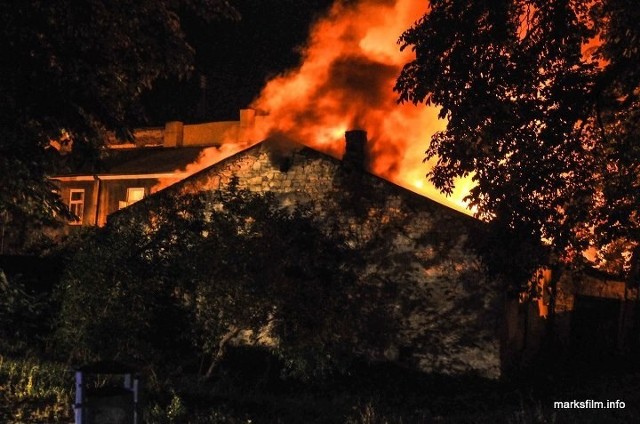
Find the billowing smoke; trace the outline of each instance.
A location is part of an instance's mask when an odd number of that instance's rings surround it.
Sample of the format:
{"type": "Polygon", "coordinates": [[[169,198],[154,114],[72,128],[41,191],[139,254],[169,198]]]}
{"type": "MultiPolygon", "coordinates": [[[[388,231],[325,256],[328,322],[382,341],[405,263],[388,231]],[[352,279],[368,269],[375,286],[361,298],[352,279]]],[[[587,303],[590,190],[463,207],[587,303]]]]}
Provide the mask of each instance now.
{"type": "Polygon", "coordinates": [[[365,129],[368,134],[372,172],[413,190],[459,209],[464,209],[462,200],[472,183],[468,180],[458,182],[454,195],[447,199],[428,183],[425,177],[430,165],[422,162],[431,135],[445,126],[445,122],[437,118],[437,109],[423,106],[399,105],[393,87],[403,65],[411,59],[411,51],[400,52],[397,42],[399,36],[426,12],[428,3],[423,0],[401,0],[346,2],[338,0],[326,16],[312,27],[301,66],[269,81],[251,107],[266,115],[261,132],[262,139],[274,134],[283,134],[288,138],[338,157],[342,155],[344,147],[344,132],[349,129],[365,129]]]}
{"type": "MultiPolygon", "coordinates": [[[[219,148],[208,148],[197,161],[184,171],[188,173],[195,172],[247,147],[253,142],[268,138],[295,141],[340,158],[345,150],[344,133],[351,129],[367,130],[369,142],[370,171],[403,186],[440,202],[469,213],[462,200],[472,185],[470,178],[458,181],[452,196],[448,198],[438,192],[425,178],[431,164],[423,162],[431,135],[445,127],[446,122],[437,118],[438,110],[432,107],[398,104],[393,88],[403,65],[412,59],[411,51],[399,52],[398,37],[426,12],[428,2],[421,0],[362,0],[358,2],[337,0],[326,16],[312,26],[300,67],[268,81],[260,94],[251,105],[261,115],[251,135],[243,142],[229,139],[219,148]]],[[[155,189],[161,188],[175,181],[162,181],[155,189]]]]}

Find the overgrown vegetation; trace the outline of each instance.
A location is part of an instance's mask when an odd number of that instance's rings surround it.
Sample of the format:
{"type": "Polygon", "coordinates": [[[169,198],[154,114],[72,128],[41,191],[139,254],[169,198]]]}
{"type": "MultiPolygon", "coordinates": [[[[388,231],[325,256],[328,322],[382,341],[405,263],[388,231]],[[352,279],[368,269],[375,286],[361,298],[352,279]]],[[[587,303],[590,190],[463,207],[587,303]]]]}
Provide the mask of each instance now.
{"type": "Polygon", "coordinates": [[[134,211],[116,216],[107,227],[87,236],[74,248],[60,286],[61,309],[56,334],[59,345],[75,361],[115,359],[128,361],[143,367],[194,371],[208,378],[212,377],[229,344],[241,340],[252,344],[273,346],[287,366],[287,370],[299,377],[312,378],[346,367],[351,357],[363,351],[385,349],[387,331],[381,331],[378,337],[368,337],[367,322],[384,322],[386,305],[372,301],[380,287],[361,285],[356,278],[361,261],[342,236],[321,231],[308,210],[297,209],[289,211],[277,208],[273,199],[232,188],[222,199],[211,193],[173,197],[159,196],[134,211]]]}
{"type": "Polygon", "coordinates": [[[73,374],[66,365],[61,363],[47,362],[40,359],[15,359],[0,355],[0,416],[0,421],[9,423],[32,422],[41,422],[54,423],[69,422],[71,418],[71,404],[73,396],[73,374]]]}
{"type": "MultiPolygon", "coordinates": [[[[83,232],[54,255],[65,265],[59,282],[38,290],[33,276],[12,272],[0,274],[0,315],[3,321],[0,349],[0,421],[10,423],[67,423],[73,421],[73,368],[95,360],[121,360],[139,369],[143,380],[143,416],[146,423],[314,423],[510,422],[514,423],[635,421],[640,374],[579,381],[539,379],[510,384],[477,378],[428,375],[372,359],[394,339],[394,317],[384,301],[384,292],[398,289],[393,283],[364,278],[362,253],[352,247],[348,231],[332,234],[318,226],[309,210],[276,208],[274,200],[232,187],[228,192],[178,196],[155,196],[115,215],[106,228],[83,232]],[[552,401],[573,399],[622,400],[628,405],[626,410],[553,411],[552,401]]],[[[360,246],[378,253],[387,249],[383,239],[360,246]]]]}
{"type": "MultiPolygon", "coordinates": [[[[239,348],[223,362],[224,371],[213,381],[204,381],[188,374],[161,381],[164,376],[144,375],[146,384],[143,417],[147,424],[212,423],[346,423],[352,424],[447,423],[504,423],[523,424],[546,423],[607,423],[636,422],[640,412],[640,375],[634,374],[603,377],[586,377],[578,381],[556,381],[538,385],[528,383],[510,384],[471,378],[452,378],[425,375],[381,364],[354,364],[349,373],[324,380],[306,381],[295,379],[283,380],[275,373],[264,380],[262,371],[256,362],[264,353],[239,348]],[[569,410],[553,409],[553,401],[571,401],[575,399],[604,401],[620,399],[626,403],[626,409],[577,409],[569,410]]],[[[7,423],[68,423],[73,421],[73,373],[65,364],[32,360],[17,360],[1,357],[0,365],[0,421],[7,423]]]]}

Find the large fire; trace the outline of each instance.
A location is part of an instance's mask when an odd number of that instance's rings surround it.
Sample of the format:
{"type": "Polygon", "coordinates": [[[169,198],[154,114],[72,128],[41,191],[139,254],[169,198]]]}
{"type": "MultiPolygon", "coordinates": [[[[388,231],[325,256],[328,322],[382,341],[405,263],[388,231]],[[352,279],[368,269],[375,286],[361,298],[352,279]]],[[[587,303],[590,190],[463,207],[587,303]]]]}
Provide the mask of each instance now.
{"type": "MultiPolygon", "coordinates": [[[[328,13],[312,27],[300,67],[268,81],[260,94],[251,105],[262,116],[256,122],[256,127],[245,142],[228,141],[220,148],[207,149],[192,170],[201,169],[269,136],[283,136],[340,158],[344,150],[344,132],[350,129],[364,129],[368,132],[371,172],[437,201],[469,214],[464,198],[473,186],[471,177],[457,180],[454,192],[448,197],[440,193],[425,177],[433,163],[424,163],[425,151],[432,134],[446,127],[446,121],[438,119],[438,108],[398,103],[393,87],[403,65],[413,59],[411,50],[400,51],[397,41],[402,33],[427,12],[428,0],[362,0],[348,4],[342,0],[337,0],[328,13]]],[[[597,36],[583,46],[584,61],[591,61],[595,49],[601,42],[597,36]]],[[[600,59],[599,66],[607,64],[600,59]]]]}
{"type": "Polygon", "coordinates": [[[459,181],[452,196],[446,198],[425,179],[430,165],[423,162],[428,141],[434,132],[444,129],[446,122],[438,119],[436,108],[397,103],[397,94],[393,92],[393,87],[403,65],[411,59],[411,51],[400,52],[397,42],[398,36],[425,13],[428,3],[422,0],[363,1],[349,6],[338,0],[326,16],[312,27],[301,66],[268,82],[251,107],[266,115],[259,130],[258,140],[274,134],[279,134],[340,158],[344,148],[344,132],[349,129],[365,129],[368,134],[372,172],[407,188],[467,213],[463,199],[472,185],[471,178],[459,181]]]}

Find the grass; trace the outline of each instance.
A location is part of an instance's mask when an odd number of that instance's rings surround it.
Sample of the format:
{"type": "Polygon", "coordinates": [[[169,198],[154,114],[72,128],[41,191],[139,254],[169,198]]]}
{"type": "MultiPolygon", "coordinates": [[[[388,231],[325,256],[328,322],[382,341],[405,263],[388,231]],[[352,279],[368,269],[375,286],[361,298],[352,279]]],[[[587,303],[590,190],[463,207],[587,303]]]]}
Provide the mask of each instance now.
{"type": "Polygon", "coordinates": [[[16,359],[0,355],[0,422],[9,424],[14,423],[67,423],[72,421],[73,374],[64,364],[40,361],[34,358],[22,359],[16,359]]]}
{"type": "MultiPolygon", "coordinates": [[[[275,377],[264,380],[263,376],[249,376],[241,370],[231,369],[214,381],[202,381],[195,376],[185,375],[161,382],[148,377],[144,391],[144,422],[148,424],[261,423],[335,423],[358,424],[460,423],[502,423],[521,424],[556,423],[603,423],[640,422],[640,374],[634,373],[600,376],[585,376],[579,379],[551,379],[533,384],[527,381],[511,384],[474,378],[452,378],[444,376],[430,376],[387,365],[362,365],[353,368],[351,373],[319,382],[284,380],[275,377]],[[626,408],[618,410],[577,409],[567,410],[553,409],[553,401],[571,401],[575,399],[603,401],[620,399],[626,403],[626,408]]],[[[0,422],[9,424],[26,423],[73,423],[73,371],[65,364],[41,361],[34,358],[19,359],[0,356],[0,422]]]]}

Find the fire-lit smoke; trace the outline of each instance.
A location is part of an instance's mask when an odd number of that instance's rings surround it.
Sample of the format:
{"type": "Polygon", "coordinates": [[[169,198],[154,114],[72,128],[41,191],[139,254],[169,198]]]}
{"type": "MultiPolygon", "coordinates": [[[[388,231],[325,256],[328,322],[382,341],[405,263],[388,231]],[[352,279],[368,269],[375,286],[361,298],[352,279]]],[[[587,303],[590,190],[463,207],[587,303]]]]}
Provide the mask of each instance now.
{"type": "Polygon", "coordinates": [[[185,176],[189,176],[194,174],[237,153],[255,143],[256,139],[252,142],[248,140],[239,142],[228,138],[223,138],[224,143],[219,146],[204,148],[195,161],[187,165],[183,168],[179,168],[174,171],[175,177],[158,178],[157,182],[150,190],[151,194],[157,192],[181,180],[185,176]]]}
{"type": "MultiPolygon", "coordinates": [[[[455,190],[449,198],[442,194],[425,178],[433,163],[423,163],[428,143],[434,133],[445,128],[446,121],[438,119],[438,108],[397,103],[398,95],[392,90],[403,65],[413,59],[411,50],[400,51],[397,41],[400,35],[427,12],[428,0],[371,0],[349,1],[337,0],[327,15],[312,27],[300,67],[268,81],[260,94],[251,104],[261,118],[255,120],[255,127],[242,129],[245,133],[241,142],[236,135],[225,137],[222,147],[206,149],[198,160],[182,171],[190,174],[219,161],[267,137],[281,137],[292,140],[340,158],[345,148],[344,135],[348,129],[362,129],[367,131],[371,172],[466,213],[470,213],[463,200],[473,185],[470,177],[457,180],[455,190]]],[[[607,63],[601,58],[592,58],[601,41],[598,35],[582,45],[583,61],[596,61],[602,68],[607,63]]],[[[520,32],[524,39],[528,30],[528,20],[523,17],[520,32]]],[[[157,190],[176,181],[160,181],[157,190]]],[[[536,7],[532,6],[527,10],[531,13],[536,7]]]]}
{"type": "Polygon", "coordinates": [[[459,181],[452,196],[447,199],[424,178],[430,167],[423,162],[428,141],[434,132],[444,129],[446,122],[437,118],[438,110],[432,107],[398,104],[393,87],[403,65],[412,59],[410,51],[400,52],[397,42],[399,36],[427,11],[428,2],[421,0],[363,0],[357,4],[346,5],[339,0],[326,16],[312,27],[301,67],[269,81],[252,105],[260,113],[267,114],[259,129],[261,138],[279,134],[340,158],[344,149],[344,132],[350,129],[365,129],[368,134],[371,171],[396,183],[458,209],[467,211],[462,200],[472,185],[470,179],[459,181]]]}
{"type": "MultiPolygon", "coordinates": [[[[340,158],[344,151],[344,132],[350,129],[363,129],[367,131],[371,172],[469,214],[463,200],[473,185],[470,177],[457,180],[453,194],[446,198],[425,177],[433,163],[422,163],[432,134],[445,128],[446,121],[438,119],[438,108],[397,103],[398,95],[392,90],[403,65],[413,59],[411,50],[400,51],[397,41],[401,34],[427,12],[428,0],[364,0],[347,2],[337,0],[327,15],[312,27],[300,67],[268,81],[260,94],[251,105],[260,116],[250,134],[246,134],[241,143],[236,137],[229,137],[220,148],[206,149],[198,160],[183,171],[190,174],[206,167],[268,137],[281,137],[298,142],[340,158]]],[[[596,36],[582,46],[584,61],[592,61],[594,52],[602,41],[596,36]]],[[[528,20],[522,17],[521,37],[526,36],[528,20]]],[[[600,57],[597,63],[602,67],[607,63],[600,57]]],[[[158,188],[168,185],[172,181],[159,184],[158,188]]],[[[536,9],[532,5],[529,12],[536,9]]]]}

